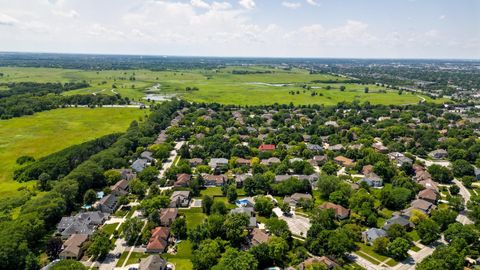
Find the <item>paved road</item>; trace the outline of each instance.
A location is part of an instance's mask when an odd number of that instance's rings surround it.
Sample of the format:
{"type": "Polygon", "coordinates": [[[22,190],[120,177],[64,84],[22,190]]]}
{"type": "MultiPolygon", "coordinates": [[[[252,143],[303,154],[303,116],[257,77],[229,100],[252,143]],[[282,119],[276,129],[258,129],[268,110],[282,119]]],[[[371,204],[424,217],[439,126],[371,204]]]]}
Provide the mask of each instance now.
{"type": "Polygon", "coordinates": [[[178,154],[178,150],[182,147],[185,142],[186,141],[179,141],[181,142],[177,142],[174,148],[170,153],[170,157],[167,162],[166,162],[162,164],[162,168],[159,173],[158,178],[159,179],[163,178],[166,171],[167,170],[172,166],[178,154]]]}
{"type": "Polygon", "coordinates": [[[425,166],[428,167],[434,164],[439,165],[445,167],[450,167],[451,162],[444,160],[427,160],[417,156],[415,156],[416,159],[425,163],[425,166]]]}
{"type": "Polygon", "coordinates": [[[467,188],[464,186],[462,182],[456,179],[454,179],[453,182],[458,186],[460,190],[459,194],[463,197],[465,205],[465,210],[460,213],[458,215],[456,220],[464,225],[468,224],[472,224],[475,223],[466,216],[467,205],[471,198],[471,195],[467,188]]]}
{"type": "Polygon", "coordinates": [[[277,207],[273,209],[274,213],[278,216],[278,218],[286,221],[288,226],[290,230],[293,234],[303,236],[305,237],[307,233],[311,226],[310,221],[308,218],[298,215],[295,214],[293,208],[292,211],[293,215],[291,216],[284,216],[282,210],[278,207],[277,207]]]}

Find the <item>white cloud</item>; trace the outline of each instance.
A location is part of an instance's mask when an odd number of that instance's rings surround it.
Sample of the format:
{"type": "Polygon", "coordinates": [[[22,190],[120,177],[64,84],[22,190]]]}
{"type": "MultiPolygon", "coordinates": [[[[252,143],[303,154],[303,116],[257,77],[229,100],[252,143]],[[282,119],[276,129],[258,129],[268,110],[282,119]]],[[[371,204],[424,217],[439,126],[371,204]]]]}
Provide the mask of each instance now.
{"type": "Polygon", "coordinates": [[[191,0],[190,2],[192,6],[199,8],[209,9],[210,7],[210,5],[202,0],[191,0]]]}
{"type": "Polygon", "coordinates": [[[256,4],[254,0],[240,0],[239,3],[242,6],[247,9],[251,9],[255,8],[256,4]]]}
{"type": "Polygon", "coordinates": [[[440,17],[439,15],[439,20],[443,20],[446,19],[446,15],[441,15],[440,17]]]}
{"type": "Polygon", "coordinates": [[[59,10],[54,10],[52,11],[55,15],[68,18],[75,18],[79,17],[79,15],[76,11],[72,9],[72,10],[67,11],[59,10]]]}
{"type": "Polygon", "coordinates": [[[306,0],[307,3],[313,6],[320,6],[321,4],[316,0],[306,0]]]}
{"type": "Polygon", "coordinates": [[[218,10],[224,10],[232,8],[232,5],[230,3],[226,2],[213,2],[211,5],[211,9],[218,10]]]}
{"type": "Polygon", "coordinates": [[[12,26],[17,23],[18,23],[18,20],[6,14],[0,13],[0,27],[1,25],[8,26],[12,26]]]}
{"type": "Polygon", "coordinates": [[[300,7],[301,7],[301,3],[297,2],[293,2],[283,1],[282,4],[282,6],[292,9],[296,9],[300,7]]]}

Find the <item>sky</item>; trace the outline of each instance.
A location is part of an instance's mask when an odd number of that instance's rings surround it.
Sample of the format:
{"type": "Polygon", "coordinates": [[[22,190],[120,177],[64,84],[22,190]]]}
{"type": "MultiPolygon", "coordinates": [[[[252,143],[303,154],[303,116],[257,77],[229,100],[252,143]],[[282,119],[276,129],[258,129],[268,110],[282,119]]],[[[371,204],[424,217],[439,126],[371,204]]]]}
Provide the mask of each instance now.
{"type": "Polygon", "coordinates": [[[474,0],[14,0],[0,0],[0,51],[74,53],[203,56],[357,58],[407,58],[480,59],[480,1],[474,0]]]}

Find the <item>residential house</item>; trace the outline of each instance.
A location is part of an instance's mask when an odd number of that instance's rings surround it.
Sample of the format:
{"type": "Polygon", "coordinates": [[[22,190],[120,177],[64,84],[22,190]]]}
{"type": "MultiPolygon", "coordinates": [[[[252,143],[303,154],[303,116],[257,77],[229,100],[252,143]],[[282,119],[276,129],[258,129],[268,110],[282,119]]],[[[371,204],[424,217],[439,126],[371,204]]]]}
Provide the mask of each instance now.
{"type": "Polygon", "coordinates": [[[335,121],[328,121],[323,125],[328,126],[332,126],[336,128],[339,127],[338,123],[335,121]]]}
{"type": "Polygon", "coordinates": [[[129,181],[130,181],[136,178],[136,173],[134,172],[130,169],[119,169],[121,170],[117,170],[121,175],[121,179],[123,179],[129,181]]]}
{"type": "Polygon", "coordinates": [[[372,146],[376,152],[382,153],[386,153],[388,152],[388,148],[381,143],[379,142],[372,144],[372,146]]]}
{"type": "Polygon", "coordinates": [[[327,158],[325,155],[317,155],[313,157],[313,161],[315,161],[317,165],[322,165],[326,162],[327,158]]]}
{"type": "Polygon", "coordinates": [[[428,154],[429,156],[435,159],[442,159],[447,157],[448,155],[447,151],[443,149],[438,149],[433,151],[428,154]]]}
{"type": "Polygon", "coordinates": [[[167,261],[159,256],[160,255],[151,255],[146,258],[141,259],[139,265],[138,270],[163,270],[167,269],[167,261]]]}
{"type": "Polygon", "coordinates": [[[174,184],[174,187],[186,187],[188,186],[190,181],[192,177],[190,174],[182,173],[177,175],[177,178],[174,184]]]}
{"type": "Polygon", "coordinates": [[[203,159],[199,158],[193,158],[189,160],[190,166],[195,167],[199,165],[202,165],[203,163],[203,159]]]}
{"type": "Polygon", "coordinates": [[[383,180],[381,177],[374,173],[371,173],[366,175],[358,182],[364,182],[368,184],[369,186],[377,188],[383,186],[383,180]]]}
{"type": "Polygon", "coordinates": [[[166,227],[157,227],[151,230],[151,237],[148,244],[147,243],[146,252],[149,253],[163,253],[166,249],[168,245],[168,241],[170,234],[170,229],[166,227]]]}
{"type": "Polygon", "coordinates": [[[315,144],[306,143],[306,148],[311,151],[314,152],[319,152],[323,150],[323,147],[319,145],[315,144]]]}
{"type": "Polygon", "coordinates": [[[258,149],[261,151],[274,151],[276,147],[275,146],[274,144],[264,144],[260,145],[258,149]]]}
{"type": "Polygon", "coordinates": [[[290,196],[286,196],[283,201],[286,203],[290,204],[290,206],[295,207],[300,201],[305,200],[311,200],[314,198],[309,194],[299,193],[295,193],[290,196]]]}
{"type": "Polygon", "coordinates": [[[123,180],[119,180],[115,185],[111,186],[111,193],[117,196],[122,196],[128,194],[129,185],[129,181],[125,179],[121,179],[123,180]]]}
{"type": "Polygon", "coordinates": [[[344,148],[345,147],[341,144],[335,144],[337,145],[332,145],[328,147],[328,150],[333,151],[342,151],[344,148]]]}
{"type": "Polygon", "coordinates": [[[174,222],[178,215],[178,209],[176,208],[162,208],[164,209],[160,209],[159,213],[160,219],[160,225],[166,227],[170,227],[173,222],[174,222]]]}
{"type": "Polygon", "coordinates": [[[474,172],[476,180],[480,180],[480,168],[475,167],[474,170],[474,172]]]}
{"type": "Polygon", "coordinates": [[[174,191],[171,196],[170,199],[170,207],[174,208],[175,207],[188,207],[188,206],[190,202],[190,191],[174,191]]]}
{"type": "Polygon", "coordinates": [[[111,214],[114,213],[118,206],[118,202],[117,197],[116,195],[112,193],[113,194],[109,194],[104,197],[97,203],[95,207],[102,212],[111,214]]]}
{"type": "Polygon", "coordinates": [[[301,270],[309,269],[313,265],[320,264],[325,266],[327,270],[330,270],[339,268],[340,266],[338,263],[331,259],[325,256],[320,256],[322,257],[316,257],[310,258],[306,260],[298,265],[298,269],[301,270]]]}
{"type": "Polygon", "coordinates": [[[340,165],[341,166],[345,167],[349,167],[353,166],[354,162],[353,160],[343,156],[338,156],[334,158],[334,162],[340,165]]]}
{"type": "Polygon", "coordinates": [[[433,189],[424,189],[418,193],[418,199],[424,200],[433,204],[436,204],[439,197],[439,196],[438,192],[433,189]]]}
{"type": "Polygon", "coordinates": [[[59,258],[63,260],[68,259],[75,260],[79,260],[83,255],[85,242],[88,240],[89,236],[88,234],[73,234],[64,242],[63,246],[63,250],[59,253],[59,258]]]}
{"type": "Polygon", "coordinates": [[[247,159],[239,158],[236,160],[236,164],[240,166],[247,166],[249,167],[251,163],[251,160],[247,159]]]}
{"type": "Polygon", "coordinates": [[[262,165],[271,166],[275,164],[277,164],[281,163],[280,159],[279,159],[275,157],[270,157],[272,158],[265,159],[264,158],[261,162],[262,165]]]}
{"type": "Polygon", "coordinates": [[[150,162],[154,162],[155,160],[152,155],[153,155],[153,153],[149,151],[143,151],[140,155],[141,158],[144,159],[148,160],[150,162]]]}
{"type": "Polygon", "coordinates": [[[206,175],[202,175],[204,182],[204,186],[218,186],[216,187],[222,186],[227,182],[227,178],[226,175],[218,175],[204,174],[206,175]]]}
{"type": "Polygon", "coordinates": [[[370,174],[374,172],[374,168],[373,165],[367,165],[363,166],[362,170],[362,174],[365,175],[366,175],[370,174]]]}
{"type": "Polygon", "coordinates": [[[89,212],[85,212],[79,213],[74,216],[66,217],[62,217],[61,221],[57,225],[57,233],[61,235],[62,239],[68,239],[71,235],[76,234],[84,234],[91,235],[97,227],[101,225],[108,219],[109,215],[98,211],[91,211],[89,212]]]}
{"type": "Polygon", "coordinates": [[[265,231],[258,228],[253,228],[250,233],[249,235],[250,237],[250,242],[252,246],[256,246],[260,244],[268,242],[269,238],[270,238],[269,234],[265,231]]]}
{"type": "Polygon", "coordinates": [[[349,214],[350,214],[350,210],[340,205],[335,204],[333,203],[327,202],[321,205],[320,206],[321,209],[330,209],[334,211],[335,213],[335,217],[340,220],[348,218],[349,214]]]}
{"type": "Polygon", "coordinates": [[[398,224],[400,225],[407,230],[408,230],[413,227],[413,224],[407,219],[403,216],[399,215],[397,215],[385,221],[384,226],[381,228],[386,231],[394,224],[398,224]]]}
{"type": "Polygon", "coordinates": [[[225,169],[228,168],[228,160],[224,158],[212,158],[209,163],[209,165],[212,169],[216,171],[220,171],[225,169]]]}
{"type": "Polygon", "coordinates": [[[434,204],[428,201],[421,199],[417,199],[413,201],[412,201],[410,205],[414,208],[422,211],[428,214],[430,214],[432,210],[433,210],[437,207],[434,204]]]}
{"type": "Polygon", "coordinates": [[[237,214],[242,214],[246,215],[249,219],[248,227],[251,228],[253,228],[257,226],[257,224],[256,215],[253,207],[238,207],[231,210],[230,213],[237,214]]]}
{"type": "Polygon", "coordinates": [[[150,164],[148,160],[146,159],[139,159],[135,160],[131,166],[131,167],[134,171],[138,173],[141,172],[150,164]]]}
{"type": "Polygon", "coordinates": [[[375,239],[376,239],[380,237],[385,237],[387,236],[387,232],[385,230],[376,228],[371,228],[363,232],[362,233],[362,239],[364,243],[373,243],[375,239]]]}
{"type": "Polygon", "coordinates": [[[242,188],[243,186],[243,184],[247,178],[252,177],[252,175],[250,174],[238,174],[236,175],[235,176],[235,181],[237,188],[242,188]]]}

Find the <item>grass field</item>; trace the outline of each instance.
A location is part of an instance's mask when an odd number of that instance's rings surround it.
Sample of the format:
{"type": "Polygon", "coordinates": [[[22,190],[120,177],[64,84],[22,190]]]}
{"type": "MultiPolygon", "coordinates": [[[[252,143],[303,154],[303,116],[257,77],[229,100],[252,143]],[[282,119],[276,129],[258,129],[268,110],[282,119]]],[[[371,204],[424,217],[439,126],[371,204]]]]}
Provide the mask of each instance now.
{"type": "Polygon", "coordinates": [[[162,255],[167,261],[174,264],[176,270],[189,270],[193,269],[193,266],[191,261],[192,255],[192,249],[190,241],[186,240],[181,242],[180,242],[177,247],[177,254],[173,255],[169,254],[162,255]]]}
{"type": "Polygon", "coordinates": [[[13,172],[16,167],[16,159],[23,155],[30,155],[37,159],[70,146],[84,142],[98,137],[116,132],[122,132],[126,130],[132,120],[138,120],[143,117],[149,111],[130,108],[98,108],[94,109],[84,108],[69,108],[53,110],[39,113],[32,116],[27,116],[0,121],[0,197],[4,198],[16,194],[19,187],[33,184],[33,182],[23,184],[15,182],[12,178],[13,172]]]}
{"type": "Polygon", "coordinates": [[[180,209],[179,212],[185,216],[188,230],[193,230],[205,220],[207,216],[202,212],[202,208],[192,208],[188,209],[180,209]]]}
{"type": "Polygon", "coordinates": [[[141,100],[148,93],[158,95],[175,95],[190,101],[205,102],[216,102],[224,104],[259,105],[278,103],[285,104],[292,102],[297,105],[304,104],[314,104],[333,105],[343,101],[350,102],[356,100],[363,102],[368,101],[374,104],[413,104],[423,100],[443,103],[446,99],[433,100],[427,97],[409,93],[404,93],[400,95],[395,91],[391,91],[375,85],[363,85],[351,83],[342,83],[346,78],[324,74],[311,74],[306,70],[299,69],[285,70],[257,66],[252,67],[231,67],[215,70],[188,70],[179,71],[119,70],[91,71],[41,68],[0,68],[0,72],[6,74],[0,82],[34,81],[39,82],[57,82],[86,81],[92,86],[86,88],[65,92],[64,95],[101,93],[111,95],[116,92],[133,100],[141,100]],[[232,70],[267,71],[272,73],[239,75],[232,74],[232,70]],[[186,87],[198,87],[199,91],[185,91],[186,87]],[[312,87],[310,92],[300,87],[305,84],[312,87]],[[339,91],[341,85],[346,87],[345,91],[339,91]],[[315,91],[319,94],[312,97],[311,91],[315,91]],[[369,88],[369,93],[364,93],[365,86],[369,88]],[[293,95],[288,93],[292,91],[299,94],[293,95]],[[387,93],[382,93],[378,90],[387,90],[387,93]],[[331,88],[327,91],[327,85],[331,88]],[[153,85],[158,88],[152,89],[153,85]],[[116,88],[112,89],[114,83],[116,88]],[[134,76],[136,80],[131,80],[134,76]]]}

